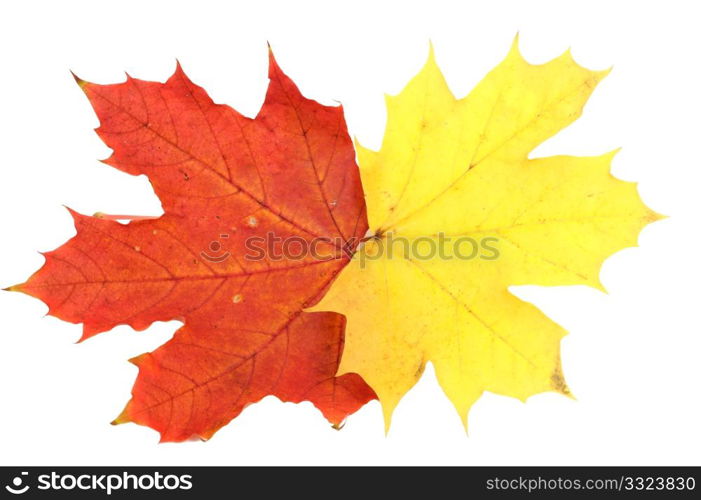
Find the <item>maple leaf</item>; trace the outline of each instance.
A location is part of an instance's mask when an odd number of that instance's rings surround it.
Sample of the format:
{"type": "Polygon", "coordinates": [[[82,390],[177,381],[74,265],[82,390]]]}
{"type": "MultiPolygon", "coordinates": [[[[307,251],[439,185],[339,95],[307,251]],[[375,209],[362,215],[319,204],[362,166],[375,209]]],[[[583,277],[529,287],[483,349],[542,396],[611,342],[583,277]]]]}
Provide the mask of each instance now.
{"type": "Polygon", "coordinates": [[[522,58],[516,39],[507,57],[465,98],[455,99],[435,61],[432,48],[426,65],[399,95],[387,98],[387,126],[381,149],[375,152],[356,144],[373,238],[362,246],[352,264],[344,269],[320,303],[310,309],[339,311],[347,316],[346,343],[338,373],[357,372],[377,392],[388,429],[393,411],[402,396],[418,381],[428,360],[434,364],[437,379],[466,425],[468,410],[485,390],[522,399],[547,390],[570,394],[560,367],[560,339],[567,333],[534,306],[515,297],[506,288],[511,285],[588,285],[602,289],[598,276],[603,259],[622,248],[635,245],[640,229],[660,217],[642,204],[634,184],[617,180],[608,171],[615,152],[592,157],[558,156],[528,159],[529,151],[579,117],[586,100],[607,71],[590,71],[576,64],[568,52],[544,65],[531,65],[522,58]]]}
{"type": "Polygon", "coordinates": [[[164,346],[131,360],[140,368],[131,399],[115,423],[132,421],[159,430],[162,441],[179,441],[195,437],[207,439],[249,405],[269,394],[290,402],[312,401],[334,425],[376,396],[357,374],[335,376],[343,343],[344,318],[340,314],[302,312],[314,303],[346,263],[367,228],[366,211],[353,147],[340,107],[327,107],[303,97],[290,79],[279,68],[270,52],[268,95],[256,119],[247,118],[229,107],[213,103],[204,90],[192,83],[179,66],[166,84],[132,79],[120,84],[98,85],[75,78],[89,99],[101,123],[97,133],[114,153],[104,162],[132,175],[146,174],[165,211],[159,218],[137,218],[125,225],[113,220],[118,217],[73,215],[78,235],[56,250],[45,254],[46,264],[25,283],[11,288],[44,300],[53,316],[83,325],[82,340],[123,323],[141,331],[155,321],[179,319],[185,323],[164,346]],[[316,245],[317,255],[252,258],[248,241],[273,233],[280,239],[316,245]]]}

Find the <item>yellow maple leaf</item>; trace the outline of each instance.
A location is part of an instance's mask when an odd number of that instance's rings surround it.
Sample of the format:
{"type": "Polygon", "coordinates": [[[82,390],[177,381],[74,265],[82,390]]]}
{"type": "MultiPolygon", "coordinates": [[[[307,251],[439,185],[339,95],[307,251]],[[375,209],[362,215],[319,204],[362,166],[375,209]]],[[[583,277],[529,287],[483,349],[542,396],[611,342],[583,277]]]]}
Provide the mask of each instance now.
{"type": "Polygon", "coordinates": [[[356,372],[376,391],[383,408],[387,428],[398,401],[419,379],[427,361],[432,361],[439,382],[466,425],[468,410],[485,390],[524,399],[549,390],[569,394],[560,365],[560,339],[567,333],[535,307],[508,292],[510,284],[561,285],[585,284],[602,289],[598,276],[602,262],[615,251],[634,245],[643,226],[661,217],[641,203],[635,184],[618,180],[609,173],[614,152],[592,157],[558,156],[528,159],[529,151],[577,119],[592,91],[609,71],[591,71],[576,64],[568,52],[544,65],[532,65],[523,59],[516,39],[506,59],[488,74],[466,98],[455,99],[435,61],[432,48],[426,65],[398,96],[387,97],[388,119],[382,147],[376,152],[356,144],[372,235],[314,310],[333,310],[347,316],[346,341],[339,373],[356,372]]]}

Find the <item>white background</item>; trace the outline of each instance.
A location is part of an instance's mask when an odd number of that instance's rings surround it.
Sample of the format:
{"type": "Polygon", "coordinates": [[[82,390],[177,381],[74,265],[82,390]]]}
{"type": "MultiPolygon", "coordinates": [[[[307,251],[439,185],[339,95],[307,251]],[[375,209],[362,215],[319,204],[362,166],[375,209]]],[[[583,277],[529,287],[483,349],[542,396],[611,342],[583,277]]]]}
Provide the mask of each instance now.
{"type": "Polygon", "coordinates": [[[565,375],[577,401],[552,394],[538,395],[526,403],[488,393],[471,409],[469,438],[436,382],[432,368],[398,406],[389,436],[385,438],[379,403],[372,403],[350,418],[342,432],[334,431],[310,404],[284,404],[270,397],[250,408],[207,443],[159,444],[156,432],[137,425],[109,426],[128,398],[137,369],[125,360],[165,343],[179,324],[161,322],[138,334],[123,326],[78,345],[80,327],[47,316],[44,304],[21,294],[0,292],[0,465],[154,464],[701,464],[700,347],[701,271],[699,226],[701,213],[699,143],[701,36],[692,2],[481,2],[416,4],[351,1],[342,4],[256,1],[236,6],[227,2],[4,2],[0,10],[0,158],[2,173],[0,184],[0,287],[22,282],[44,262],[38,252],[53,249],[75,233],[63,203],[83,213],[160,214],[160,205],[144,177],[132,177],[97,162],[110,153],[92,130],[99,123],[68,70],[97,83],[122,82],[125,70],[135,77],[163,81],[172,73],[177,57],[193,81],[205,87],[213,98],[253,117],[261,105],[266,87],[266,39],[271,43],[280,64],[307,96],[326,104],[344,102],[350,131],[368,146],[379,147],[385,121],[383,93],[397,93],[424,63],[430,39],[453,92],[461,97],[504,57],[518,30],[524,55],[532,62],[544,62],[571,46],[576,61],[592,69],[615,68],[594,94],[580,120],[536,150],[535,154],[596,154],[623,146],[612,167],[616,176],[636,181],[647,205],[671,217],[642,231],[639,248],[627,249],[607,260],[601,276],[609,295],[582,287],[522,287],[516,291],[570,331],[562,346],[565,375]]]}

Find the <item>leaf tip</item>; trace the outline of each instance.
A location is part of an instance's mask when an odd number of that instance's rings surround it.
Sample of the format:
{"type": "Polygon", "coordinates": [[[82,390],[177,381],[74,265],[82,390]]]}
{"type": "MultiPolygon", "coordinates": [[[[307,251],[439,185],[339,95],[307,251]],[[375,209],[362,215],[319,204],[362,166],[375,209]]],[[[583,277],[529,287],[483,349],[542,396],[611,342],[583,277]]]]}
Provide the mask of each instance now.
{"type": "Polygon", "coordinates": [[[592,287],[601,292],[607,295],[610,293],[600,280],[600,276],[594,276],[592,280],[591,285],[592,287]]]}
{"type": "Polygon", "coordinates": [[[126,82],[131,82],[135,79],[126,71],[124,71],[125,77],[126,82]]]}
{"type": "Polygon", "coordinates": [[[605,153],[611,157],[609,158],[613,158],[619,154],[617,153],[620,153],[622,149],[620,146],[612,150],[607,153],[605,153]]]}
{"type": "Polygon", "coordinates": [[[16,292],[23,292],[25,291],[21,288],[27,283],[22,283],[14,285],[2,289],[3,291],[16,292]]]}
{"type": "Polygon", "coordinates": [[[384,421],[384,434],[386,438],[389,433],[392,421],[392,417],[396,404],[391,404],[385,401],[380,400],[382,408],[383,415],[384,421]]]}
{"type": "Polygon", "coordinates": [[[269,42],[267,42],[268,50],[268,76],[271,80],[280,70],[279,65],[278,65],[272,48],[269,42]]]}
{"type": "MultiPolygon", "coordinates": [[[[114,159],[114,154],[111,154],[110,156],[104,159],[97,160],[101,163],[112,167],[118,168],[117,167],[117,163],[114,159]]],[[[94,130],[98,131],[98,128],[94,130]]]]}
{"type": "Polygon", "coordinates": [[[656,212],[656,211],[649,209],[648,208],[648,213],[646,217],[646,221],[649,223],[657,222],[658,221],[668,219],[670,216],[656,212]]]}
{"type": "Polygon", "coordinates": [[[520,33],[517,31],[513,39],[510,47],[508,52],[508,56],[515,56],[519,58],[523,59],[519,46],[520,46],[520,33]]]}
{"type": "Polygon", "coordinates": [[[80,88],[84,91],[86,90],[85,87],[90,83],[86,81],[77,76],[72,70],[69,70],[74,79],[80,88]]]}
{"type": "Polygon", "coordinates": [[[87,324],[83,324],[82,332],[81,333],[81,337],[74,343],[80,344],[93,337],[102,331],[94,327],[87,324]]]}
{"type": "Polygon", "coordinates": [[[429,38],[429,49],[427,58],[422,71],[437,72],[442,74],[438,66],[435,54],[435,49],[432,41],[429,38]]]}
{"type": "Polygon", "coordinates": [[[506,63],[507,65],[511,65],[515,67],[530,67],[535,66],[527,61],[522,52],[520,48],[520,34],[517,32],[512,41],[511,45],[508,50],[507,54],[502,64],[506,63]]]}
{"type": "Polygon", "coordinates": [[[63,204],[60,205],[65,209],[73,216],[77,216],[79,215],[78,212],[77,212],[67,205],[63,204]]]}
{"type": "Polygon", "coordinates": [[[551,375],[550,380],[551,387],[553,391],[568,397],[572,399],[575,399],[565,380],[561,365],[559,358],[557,364],[551,375]]]}
{"type": "Polygon", "coordinates": [[[109,424],[114,426],[132,422],[131,418],[128,416],[128,412],[130,404],[131,403],[127,403],[126,407],[124,409],[115,419],[110,422],[111,423],[109,424]]]}
{"type": "Polygon", "coordinates": [[[178,58],[176,58],[175,61],[176,65],[175,72],[177,74],[184,74],[184,69],[183,71],[182,65],[178,58]]]}
{"type": "Polygon", "coordinates": [[[602,70],[596,71],[599,80],[601,80],[607,76],[613,70],[614,66],[612,65],[602,70]]]}
{"type": "MultiPolygon", "coordinates": [[[[175,58],[175,62],[176,64],[175,69],[172,75],[169,80],[175,78],[179,79],[183,81],[187,84],[192,84],[190,79],[185,72],[181,63],[179,59],[175,58]]],[[[106,161],[114,157],[114,153],[106,160],[100,160],[100,161],[109,165],[114,166],[106,161]]]]}
{"type": "Polygon", "coordinates": [[[428,43],[429,47],[428,59],[430,60],[435,59],[435,50],[433,42],[429,37],[428,43]]]}
{"type": "Polygon", "coordinates": [[[138,367],[142,364],[145,359],[150,353],[144,353],[140,355],[129,359],[128,362],[138,367]]]}
{"type": "Polygon", "coordinates": [[[77,226],[80,221],[80,219],[84,216],[68,206],[62,203],[62,207],[66,210],[67,210],[69,214],[73,220],[76,228],[77,230],[77,226]]]}
{"type": "Polygon", "coordinates": [[[467,410],[460,413],[460,418],[466,437],[469,437],[468,415],[469,410],[467,410]]]}

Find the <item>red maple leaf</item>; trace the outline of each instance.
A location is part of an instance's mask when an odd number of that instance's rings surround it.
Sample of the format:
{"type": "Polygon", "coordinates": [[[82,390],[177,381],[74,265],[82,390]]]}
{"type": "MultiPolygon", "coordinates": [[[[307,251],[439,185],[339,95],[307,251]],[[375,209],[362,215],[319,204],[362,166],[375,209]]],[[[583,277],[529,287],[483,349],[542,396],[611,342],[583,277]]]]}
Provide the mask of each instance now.
{"type": "Polygon", "coordinates": [[[228,106],[216,104],[179,67],[165,84],[129,78],[122,84],[98,85],[75,78],[88,97],[102,124],[96,131],[114,153],[104,162],[133,175],[147,174],[165,212],[159,218],[136,218],[126,225],[106,216],[85,216],[72,212],[78,235],[56,250],[45,254],[46,264],[25,283],[12,288],[44,300],[53,316],[84,325],[82,340],[123,323],[141,331],[155,321],[180,320],[185,324],[166,345],[132,360],[139,368],[131,399],[115,423],[132,421],[159,430],[162,442],[210,437],[250,404],[269,394],[288,402],[312,401],[335,426],[376,395],[355,373],[335,377],[343,345],[344,317],[334,313],[305,313],[302,309],[316,303],[343,267],[367,229],[365,206],[354,151],[340,107],[327,107],[303,97],[290,79],[278,67],[271,53],[267,97],[256,119],[247,118],[228,106]],[[317,250],[315,255],[301,254],[304,248],[317,250]],[[280,255],[286,243],[288,254],[280,255]]]}

